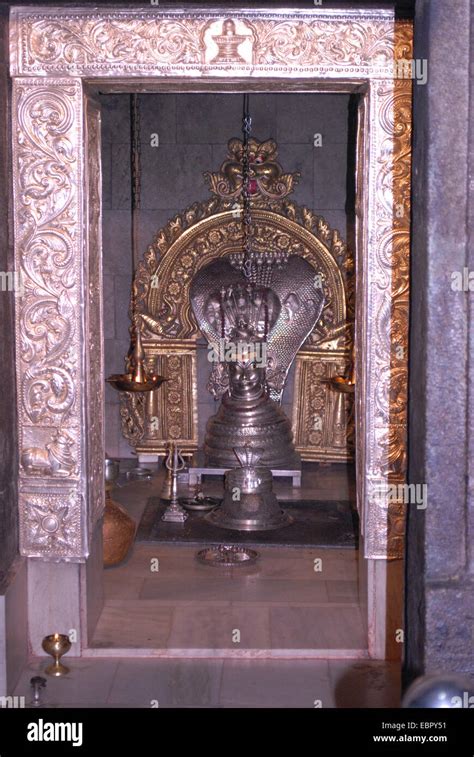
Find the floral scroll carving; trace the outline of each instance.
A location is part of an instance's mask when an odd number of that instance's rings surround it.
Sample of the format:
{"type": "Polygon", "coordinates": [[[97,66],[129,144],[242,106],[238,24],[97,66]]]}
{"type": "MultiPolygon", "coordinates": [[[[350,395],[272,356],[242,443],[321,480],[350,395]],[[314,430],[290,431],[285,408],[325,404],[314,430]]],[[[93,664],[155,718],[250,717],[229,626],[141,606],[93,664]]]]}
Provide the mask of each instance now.
{"type": "MultiPolygon", "coordinates": [[[[80,283],[81,279],[81,230],[78,224],[81,199],[81,150],[82,134],[81,111],[82,89],[80,81],[68,79],[46,84],[42,79],[14,81],[14,194],[17,211],[15,221],[16,264],[21,273],[24,295],[18,299],[17,316],[18,351],[17,362],[21,451],[20,487],[26,502],[20,527],[20,545],[24,554],[53,557],[55,539],[39,532],[46,521],[36,520],[32,531],[27,492],[34,482],[36,507],[40,507],[41,496],[47,498],[56,478],[72,480],[79,498],[81,486],[81,402],[82,398],[81,359],[80,283]],[[38,475],[43,482],[43,495],[38,490],[38,475]]],[[[83,558],[85,547],[80,529],[65,528],[61,533],[61,556],[70,559],[83,558]]]]}
{"type": "Polygon", "coordinates": [[[210,70],[226,72],[230,69],[260,76],[319,74],[324,77],[364,74],[368,76],[388,77],[394,54],[393,20],[390,13],[365,13],[362,20],[358,11],[312,12],[287,13],[283,19],[279,13],[247,11],[231,12],[224,16],[220,10],[193,13],[184,18],[182,12],[149,10],[105,9],[78,10],[40,9],[36,11],[18,8],[11,12],[18,26],[13,47],[13,75],[31,75],[37,74],[89,76],[132,75],[204,75],[210,70]]]}
{"type": "MultiPolygon", "coordinates": [[[[404,484],[406,472],[406,431],[407,417],[410,208],[411,152],[411,112],[412,84],[410,80],[397,79],[376,83],[374,92],[377,144],[377,160],[373,167],[373,214],[369,220],[375,238],[372,245],[376,258],[376,265],[367,264],[371,275],[369,300],[372,304],[367,339],[368,381],[369,390],[362,410],[370,419],[365,431],[367,440],[365,512],[366,555],[373,557],[402,557],[404,526],[407,503],[392,501],[381,503],[375,492],[382,481],[395,485],[404,484]]],[[[411,25],[402,23],[397,26],[397,49],[411,57],[411,25]]]]}
{"type": "MultiPolygon", "coordinates": [[[[101,400],[89,407],[84,348],[99,325],[100,292],[87,277],[98,273],[97,257],[89,263],[84,231],[98,228],[98,200],[94,195],[98,166],[91,164],[96,180],[85,182],[84,80],[106,79],[132,85],[139,79],[219,77],[302,79],[336,83],[342,88],[349,82],[367,84],[370,139],[366,194],[362,220],[367,233],[361,245],[363,295],[358,305],[358,321],[367,325],[357,365],[364,387],[364,397],[355,395],[357,415],[366,419],[356,430],[365,455],[359,455],[359,474],[366,556],[373,558],[399,557],[402,551],[404,506],[395,503],[382,507],[372,501],[372,489],[380,480],[403,482],[405,464],[411,103],[411,81],[394,79],[393,61],[412,58],[412,25],[395,19],[390,10],[270,12],[258,10],[173,12],[155,8],[146,10],[18,7],[11,9],[10,59],[13,82],[13,163],[16,269],[21,270],[24,295],[16,300],[17,380],[20,455],[29,453],[19,471],[21,552],[42,559],[82,561],[88,554],[88,530],[101,511],[99,462],[91,462],[101,445],[100,422],[84,433],[101,400]],[[70,452],[75,463],[58,468],[36,451],[45,451],[55,435],[65,432],[74,442],[70,452]],[[90,206],[85,217],[84,187],[88,188],[90,206]]],[[[151,273],[164,249],[199,218],[200,208],[193,208],[185,218],[177,217],[144,259],[151,273]]],[[[233,201],[213,196],[202,213],[202,221],[215,208],[231,212],[233,201]]],[[[167,313],[155,312],[150,323],[143,308],[142,326],[149,334],[167,313]]],[[[308,211],[303,222],[325,234],[324,223],[308,211]]],[[[332,237],[331,254],[345,258],[342,241],[332,237]]],[[[101,358],[86,365],[94,377],[101,372],[101,358]]],[[[318,333],[308,349],[316,349],[325,335],[318,333]]],[[[183,275],[195,264],[183,255],[183,275]]],[[[287,200],[285,218],[292,220],[293,204],[287,200]]],[[[206,235],[196,247],[197,254],[205,253],[206,235]]],[[[166,326],[169,340],[175,338],[171,321],[166,326]]],[[[354,298],[349,292],[348,311],[354,308],[354,298]]]]}
{"type": "Polygon", "coordinates": [[[74,99],[77,94],[77,87],[69,83],[62,91],[53,92],[45,88],[20,86],[18,93],[18,125],[16,198],[23,208],[17,227],[22,249],[21,272],[25,293],[21,300],[20,337],[20,353],[25,369],[20,389],[24,411],[29,421],[49,425],[58,422],[64,423],[74,415],[77,389],[74,380],[75,363],[71,345],[76,345],[78,338],[78,319],[74,301],[74,287],[78,264],[74,255],[75,219],[73,210],[77,200],[77,187],[73,184],[71,172],[77,159],[69,133],[75,119],[74,99]]]}

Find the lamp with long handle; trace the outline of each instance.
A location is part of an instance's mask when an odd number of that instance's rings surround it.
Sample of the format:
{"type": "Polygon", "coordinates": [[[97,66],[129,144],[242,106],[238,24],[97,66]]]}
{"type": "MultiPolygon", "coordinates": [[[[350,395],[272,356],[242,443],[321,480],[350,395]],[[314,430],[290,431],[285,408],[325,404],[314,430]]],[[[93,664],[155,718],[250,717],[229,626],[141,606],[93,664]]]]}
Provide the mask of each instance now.
{"type": "Polygon", "coordinates": [[[141,151],[139,95],[135,93],[130,96],[130,131],[131,151],[130,155],[131,175],[131,237],[132,259],[132,286],[131,309],[130,346],[128,353],[128,372],[124,374],[113,374],[105,380],[118,391],[139,392],[147,392],[158,388],[166,379],[155,374],[148,374],[145,363],[145,355],[142,344],[133,285],[138,246],[138,218],[140,206],[141,180],[141,151]]]}

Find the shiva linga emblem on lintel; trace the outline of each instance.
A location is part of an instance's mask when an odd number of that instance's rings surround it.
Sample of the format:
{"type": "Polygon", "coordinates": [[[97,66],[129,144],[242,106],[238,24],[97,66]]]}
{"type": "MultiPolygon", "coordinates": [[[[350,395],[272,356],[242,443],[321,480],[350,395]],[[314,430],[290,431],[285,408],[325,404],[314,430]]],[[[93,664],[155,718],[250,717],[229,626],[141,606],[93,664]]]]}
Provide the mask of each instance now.
{"type": "Polygon", "coordinates": [[[245,63],[245,60],[238,51],[239,46],[244,42],[249,39],[250,35],[237,34],[235,22],[231,19],[225,19],[222,25],[222,30],[221,34],[210,36],[218,48],[218,53],[212,60],[213,64],[222,63],[245,63]]]}
{"type": "Polygon", "coordinates": [[[196,320],[209,343],[211,359],[215,360],[211,378],[214,383],[214,393],[222,398],[218,412],[208,420],[204,445],[206,465],[229,469],[235,466],[234,448],[250,443],[261,450],[261,464],[270,468],[293,469],[301,463],[294,447],[290,421],[280,406],[279,401],[289,369],[299,349],[310,334],[321,315],[324,304],[324,292],[314,286],[315,268],[301,257],[280,252],[254,250],[248,259],[239,252],[216,260],[201,269],[193,279],[190,290],[191,303],[196,320]]]}

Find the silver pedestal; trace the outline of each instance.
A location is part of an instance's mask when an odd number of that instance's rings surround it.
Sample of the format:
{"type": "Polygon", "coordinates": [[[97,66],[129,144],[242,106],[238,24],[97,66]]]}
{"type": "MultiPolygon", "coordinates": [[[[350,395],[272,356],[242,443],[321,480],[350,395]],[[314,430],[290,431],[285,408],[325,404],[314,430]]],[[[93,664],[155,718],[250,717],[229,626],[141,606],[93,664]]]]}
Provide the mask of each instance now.
{"type": "Polygon", "coordinates": [[[278,501],[272,489],[272,473],[267,467],[257,465],[263,450],[253,448],[248,445],[233,450],[242,467],[229,470],[225,476],[225,493],[222,505],[207,516],[206,520],[219,527],[242,531],[264,531],[276,529],[292,523],[292,518],[280,508],[278,501]]]}
{"type": "Polygon", "coordinates": [[[161,520],[165,522],[184,523],[188,517],[188,515],[179,503],[171,503],[167,508],[161,519],[161,520]]]}

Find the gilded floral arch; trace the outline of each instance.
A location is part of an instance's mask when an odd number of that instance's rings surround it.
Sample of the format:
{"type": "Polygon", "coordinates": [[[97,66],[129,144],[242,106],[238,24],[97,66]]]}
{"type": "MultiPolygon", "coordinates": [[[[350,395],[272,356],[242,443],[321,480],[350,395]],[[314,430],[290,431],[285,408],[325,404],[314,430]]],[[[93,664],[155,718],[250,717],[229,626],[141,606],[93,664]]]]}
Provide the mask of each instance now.
{"type": "MultiPolygon", "coordinates": [[[[242,225],[234,210],[225,210],[203,217],[203,205],[192,211],[201,217],[199,221],[183,229],[183,220],[190,217],[190,210],[174,218],[165,229],[161,230],[137,267],[134,290],[137,312],[141,317],[141,327],[144,337],[153,335],[165,339],[196,339],[200,335],[190,304],[189,287],[198,270],[216,258],[242,251],[242,225]],[[177,238],[171,229],[181,228],[181,232],[177,238]],[[165,240],[171,236],[172,240],[168,247],[165,240]]],[[[323,218],[304,208],[306,218],[312,220],[316,233],[284,215],[268,209],[257,208],[252,211],[255,250],[278,250],[303,257],[314,266],[315,276],[320,273],[327,306],[309,341],[312,344],[334,339],[346,332],[346,289],[340,266],[347,265],[349,260],[346,246],[337,231],[332,231],[323,218]],[[323,228],[325,237],[316,231],[323,228]]],[[[296,207],[292,202],[291,208],[296,211],[296,207]]]]}

